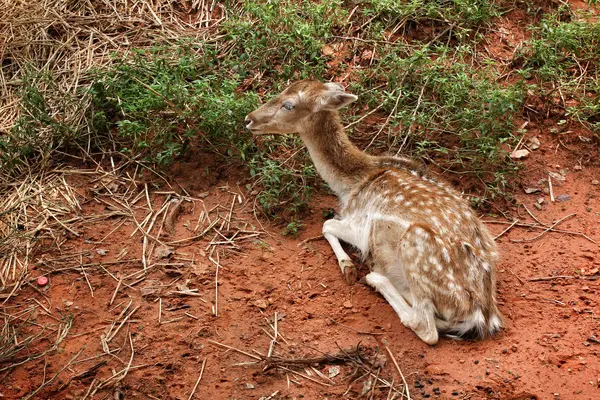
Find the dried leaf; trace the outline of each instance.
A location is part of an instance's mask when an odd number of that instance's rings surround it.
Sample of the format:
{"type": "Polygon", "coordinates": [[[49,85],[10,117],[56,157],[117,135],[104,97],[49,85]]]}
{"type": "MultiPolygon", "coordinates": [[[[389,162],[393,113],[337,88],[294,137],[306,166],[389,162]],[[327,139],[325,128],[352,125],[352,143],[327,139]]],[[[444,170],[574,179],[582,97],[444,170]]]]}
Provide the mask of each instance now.
{"type": "Polygon", "coordinates": [[[533,150],[535,150],[539,148],[541,144],[539,139],[537,137],[533,137],[529,139],[527,143],[527,147],[533,150]]]}
{"type": "Polygon", "coordinates": [[[328,368],[328,374],[329,378],[332,378],[338,375],[339,375],[340,371],[340,367],[338,366],[333,366],[328,368]]]}
{"type": "Polygon", "coordinates": [[[268,303],[264,300],[262,299],[258,299],[260,300],[256,300],[253,304],[257,307],[261,309],[265,309],[268,307],[268,303]]]}
{"type": "Polygon", "coordinates": [[[156,259],[164,259],[169,257],[174,253],[173,249],[170,248],[166,246],[161,246],[157,248],[156,249],[154,253],[156,259]]]}

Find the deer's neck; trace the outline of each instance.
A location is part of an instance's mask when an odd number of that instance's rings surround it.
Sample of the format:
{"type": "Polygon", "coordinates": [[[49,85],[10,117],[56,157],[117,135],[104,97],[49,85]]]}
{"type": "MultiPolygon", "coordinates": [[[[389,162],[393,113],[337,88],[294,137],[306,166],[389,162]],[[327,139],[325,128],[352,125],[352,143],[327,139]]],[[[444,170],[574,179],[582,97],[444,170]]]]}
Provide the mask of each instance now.
{"type": "Polygon", "coordinates": [[[332,111],[320,111],[305,125],[300,135],[306,146],[319,174],[328,184],[335,194],[343,200],[353,187],[364,179],[375,167],[374,158],[361,151],[351,143],[344,130],[337,113],[332,111]]]}

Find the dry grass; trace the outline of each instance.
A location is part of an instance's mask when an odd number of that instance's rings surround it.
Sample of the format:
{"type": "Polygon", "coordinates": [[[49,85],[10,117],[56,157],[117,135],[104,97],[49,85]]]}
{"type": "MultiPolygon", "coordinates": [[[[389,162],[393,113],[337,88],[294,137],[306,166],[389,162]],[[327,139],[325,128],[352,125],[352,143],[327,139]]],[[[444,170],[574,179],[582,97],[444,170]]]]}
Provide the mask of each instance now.
{"type": "Polygon", "coordinates": [[[32,261],[33,253],[41,246],[50,246],[59,248],[66,235],[80,235],[73,225],[82,219],[76,215],[81,208],[79,201],[81,197],[67,182],[62,174],[41,172],[38,176],[27,175],[21,181],[8,184],[0,192],[0,224],[0,294],[0,298],[10,296],[23,282],[27,274],[27,267],[32,261]]]}
{"type": "MultiPolygon", "coordinates": [[[[177,2],[164,0],[131,1],[123,0],[86,0],[75,2],[67,0],[44,0],[37,2],[21,0],[0,0],[0,57],[3,66],[0,72],[0,86],[4,95],[0,98],[0,134],[7,134],[18,119],[21,111],[18,93],[29,73],[53,72],[53,84],[65,93],[74,93],[90,84],[89,73],[95,68],[111,64],[111,53],[126,53],[135,48],[153,47],[158,43],[177,39],[183,36],[192,38],[206,35],[207,28],[217,23],[223,14],[214,2],[203,0],[177,2]]],[[[82,104],[72,104],[70,110],[61,110],[62,118],[72,126],[78,126],[82,121],[86,107],[82,104]]],[[[54,107],[58,115],[58,105],[49,105],[54,107]]]]}
{"type": "MultiPolygon", "coordinates": [[[[36,2],[20,0],[0,0],[0,91],[0,140],[8,136],[20,117],[35,111],[24,108],[21,103],[23,97],[20,93],[32,76],[39,77],[51,72],[51,79],[37,81],[36,85],[43,95],[49,89],[72,95],[73,101],[54,100],[52,96],[45,96],[50,118],[78,133],[83,127],[89,100],[79,94],[91,85],[90,74],[94,69],[111,65],[113,53],[127,54],[132,49],[141,49],[176,40],[181,37],[200,38],[223,17],[223,10],[213,2],[204,0],[177,2],[162,0],[135,1],[117,0],[86,0],[75,2],[67,0],[47,0],[36,2]]],[[[43,146],[32,151],[41,156],[41,163],[35,166],[26,164],[14,166],[16,181],[0,176],[0,300],[5,301],[15,293],[25,281],[34,250],[41,245],[59,248],[66,235],[78,236],[78,231],[72,226],[84,219],[76,213],[81,209],[77,192],[66,182],[63,172],[45,172],[39,166],[49,166],[56,156],[51,150],[59,146],[46,146],[53,141],[53,126],[40,126],[36,135],[43,146]]]]}

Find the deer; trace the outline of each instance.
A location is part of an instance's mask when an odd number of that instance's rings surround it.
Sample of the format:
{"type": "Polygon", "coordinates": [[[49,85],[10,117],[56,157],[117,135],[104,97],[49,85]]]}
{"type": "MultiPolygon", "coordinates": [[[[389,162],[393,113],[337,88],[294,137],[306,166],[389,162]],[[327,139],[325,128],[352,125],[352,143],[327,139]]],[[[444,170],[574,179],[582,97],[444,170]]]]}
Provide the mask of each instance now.
{"type": "Polygon", "coordinates": [[[244,123],[253,135],[278,134],[299,134],[319,174],[340,201],[339,213],[323,223],[322,232],[333,251],[345,280],[351,284],[357,282],[357,268],[340,243],[345,242],[358,250],[362,262],[369,261],[370,271],[361,281],[381,294],[394,310],[403,325],[410,329],[425,343],[434,346],[442,335],[458,339],[485,339],[502,329],[502,318],[496,303],[496,266],[499,256],[493,237],[461,194],[441,179],[432,177],[420,163],[408,157],[384,157],[366,154],[352,143],[345,132],[338,110],[357,100],[357,96],[348,92],[339,83],[304,80],[293,83],[278,95],[246,116],[244,123]]]}

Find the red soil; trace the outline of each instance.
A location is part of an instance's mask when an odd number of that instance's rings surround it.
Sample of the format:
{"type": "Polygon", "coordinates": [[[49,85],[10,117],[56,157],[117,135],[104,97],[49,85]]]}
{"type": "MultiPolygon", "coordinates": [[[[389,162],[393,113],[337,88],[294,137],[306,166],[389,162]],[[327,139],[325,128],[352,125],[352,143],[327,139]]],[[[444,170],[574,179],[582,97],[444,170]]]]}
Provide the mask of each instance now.
{"type": "MultiPolygon", "coordinates": [[[[263,222],[272,234],[261,236],[262,242],[239,242],[239,253],[222,254],[218,296],[218,316],[213,316],[215,268],[205,252],[209,237],[177,249],[168,259],[179,266],[153,269],[144,280],[131,288],[121,286],[112,306],[108,305],[118,282],[101,270],[88,270],[87,278],[94,291],[92,298],[85,276],[75,270],[51,275],[47,290],[27,288],[7,305],[8,312],[33,304],[31,297],[45,305],[56,319],[72,313],[74,325],[57,352],[18,367],[4,380],[0,393],[7,399],[17,399],[35,390],[42,382],[45,367],[48,380],[82,349],[77,361],[41,390],[36,398],[65,399],[83,397],[94,379],[105,379],[127,366],[134,346],[132,368],[118,386],[126,398],[188,399],[205,359],[205,371],[196,391],[196,398],[255,399],[279,392],[274,398],[341,398],[351,380],[342,380],[353,372],[351,367],[341,364],[341,373],[326,387],[281,370],[262,371],[261,366],[234,366],[253,359],[210,343],[209,339],[252,353],[267,353],[270,339],[262,328],[271,331],[266,322],[279,313],[278,330],[287,343],[280,339],[273,353],[293,357],[333,353],[360,343],[374,351],[389,345],[408,382],[412,398],[515,399],[591,399],[600,397],[600,332],[598,306],[600,247],[589,240],[600,242],[600,186],[591,183],[600,177],[600,168],[585,161],[585,155],[597,150],[590,144],[580,143],[574,133],[560,141],[540,131],[541,148],[530,155],[522,172],[524,187],[548,188],[546,182],[537,183],[551,172],[564,173],[565,181],[553,179],[553,196],[569,195],[571,200],[552,203],[547,193],[515,194],[518,206],[507,212],[521,223],[535,223],[524,207],[546,225],[569,215],[556,229],[582,233],[586,236],[514,226],[498,239],[502,260],[498,267],[500,309],[505,316],[506,329],[490,341],[472,342],[443,339],[434,348],[423,343],[401,323],[384,299],[363,285],[346,285],[327,242],[315,239],[299,246],[301,240],[319,235],[323,220],[321,208],[336,206],[334,197],[320,194],[313,202],[313,215],[305,221],[306,228],[297,240],[279,235],[276,228],[263,222]],[[113,357],[103,356],[100,336],[129,302],[138,309],[110,343],[111,350],[121,349],[113,357]],[[196,289],[200,297],[168,295],[185,281],[190,289],[196,289]],[[88,377],[75,377],[100,362],[106,362],[88,377]],[[533,205],[541,197],[545,198],[540,210],[533,205]],[[163,310],[158,323],[159,302],[163,310]]],[[[86,228],[81,236],[68,238],[61,247],[62,255],[89,250],[82,258],[83,263],[103,262],[116,279],[141,269],[142,242],[139,233],[130,238],[135,225],[128,220],[113,233],[114,223],[108,220],[86,228]],[[130,263],[110,264],[124,248],[129,253],[122,259],[138,259],[130,263]]],[[[235,178],[211,180],[200,163],[178,166],[178,183],[194,196],[209,191],[204,201],[207,210],[220,203],[229,208],[232,196],[223,185],[239,192],[235,178]]],[[[194,225],[202,210],[185,205],[172,234],[161,238],[171,240],[192,236],[187,228],[194,225]]],[[[234,217],[259,227],[249,200],[235,207],[234,217]]],[[[506,218],[483,216],[495,235],[509,226],[506,218]]],[[[92,200],[91,183],[83,179],[71,181],[80,192],[92,200]]],[[[390,359],[380,374],[387,379],[400,379],[390,359]]],[[[103,212],[107,206],[90,200],[82,213],[103,212]]],[[[364,379],[354,384],[345,398],[359,398],[364,379]]],[[[153,208],[158,209],[166,195],[151,193],[153,208]]],[[[40,311],[36,316],[37,324],[56,323],[40,311]]],[[[95,398],[113,397],[113,390],[100,390],[95,398]]],[[[41,255],[39,261],[59,257],[60,251],[41,255]]],[[[375,398],[387,398],[387,390],[375,389],[375,398]]],[[[63,267],[79,265],[79,260],[67,259],[63,267]]],[[[326,375],[329,366],[318,366],[326,375]]]]}

